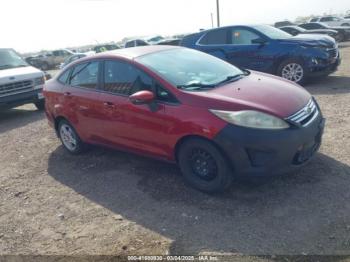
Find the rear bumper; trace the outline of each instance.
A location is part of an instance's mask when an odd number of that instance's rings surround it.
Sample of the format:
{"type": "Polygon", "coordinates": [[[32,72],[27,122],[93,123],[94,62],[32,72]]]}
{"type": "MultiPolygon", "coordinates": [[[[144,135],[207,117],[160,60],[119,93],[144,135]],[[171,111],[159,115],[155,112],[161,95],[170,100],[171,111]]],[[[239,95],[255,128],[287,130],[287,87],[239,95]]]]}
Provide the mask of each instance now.
{"type": "Polygon", "coordinates": [[[44,99],[41,94],[42,94],[42,87],[38,89],[32,90],[28,92],[21,93],[2,97],[0,97],[0,108],[11,108],[23,105],[29,103],[33,103],[38,102],[43,99],[44,99]]]}
{"type": "Polygon", "coordinates": [[[292,128],[286,130],[272,131],[244,128],[228,124],[214,139],[214,140],[224,152],[230,161],[235,172],[239,176],[273,176],[290,172],[299,168],[310,160],[317,151],[321,143],[325,123],[325,119],[320,114],[308,127],[292,128]]]}

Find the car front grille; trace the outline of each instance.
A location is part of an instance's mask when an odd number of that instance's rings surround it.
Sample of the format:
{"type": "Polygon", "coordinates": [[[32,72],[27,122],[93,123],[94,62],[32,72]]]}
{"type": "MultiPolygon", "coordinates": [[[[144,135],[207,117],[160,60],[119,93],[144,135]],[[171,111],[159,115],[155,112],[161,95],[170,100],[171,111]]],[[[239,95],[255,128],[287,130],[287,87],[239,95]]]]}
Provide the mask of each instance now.
{"type": "Polygon", "coordinates": [[[313,122],[319,114],[320,113],[318,108],[313,98],[307,103],[307,105],[297,112],[286,119],[289,122],[291,122],[297,125],[298,126],[306,126],[313,122]]]}
{"type": "Polygon", "coordinates": [[[19,93],[25,92],[30,90],[33,89],[33,81],[31,80],[27,80],[25,81],[21,81],[4,84],[0,85],[0,97],[6,96],[19,93]]]}

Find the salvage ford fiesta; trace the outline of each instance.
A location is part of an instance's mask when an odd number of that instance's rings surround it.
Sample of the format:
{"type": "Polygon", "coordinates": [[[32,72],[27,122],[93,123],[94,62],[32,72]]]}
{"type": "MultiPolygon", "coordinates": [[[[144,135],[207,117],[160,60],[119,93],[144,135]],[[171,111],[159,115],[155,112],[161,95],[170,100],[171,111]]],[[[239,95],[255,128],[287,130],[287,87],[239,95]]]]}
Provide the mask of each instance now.
{"type": "Polygon", "coordinates": [[[66,68],[45,86],[46,112],[49,122],[55,129],[65,148],[74,155],[86,149],[86,144],[96,144],[126,150],[156,158],[178,163],[186,181],[195,188],[207,192],[217,192],[228,188],[235,176],[264,176],[280,174],[290,171],[304,164],[313,156],[320,146],[325,121],[316,100],[304,89],[298,85],[278,77],[252,71],[243,71],[230,64],[210,55],[190,49],[178,47],[151,46],[126,49],[109,52],[78,60],[66,68]]]}

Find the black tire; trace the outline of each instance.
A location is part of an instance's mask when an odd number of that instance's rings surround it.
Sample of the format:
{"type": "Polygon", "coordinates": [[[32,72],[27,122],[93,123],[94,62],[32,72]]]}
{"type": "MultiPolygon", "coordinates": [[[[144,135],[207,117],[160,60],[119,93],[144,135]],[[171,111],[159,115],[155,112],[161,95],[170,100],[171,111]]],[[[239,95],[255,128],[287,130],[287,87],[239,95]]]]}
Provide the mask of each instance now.
{"type": "Polygon", "coordinates": [[[232,170],[227,160],[217,147],[209,141],[202,139],[193,138],[186,141],[181,145],[178,151],[178,162],[184,178],[187,183],[198,190],[208,193],[215,193],[224,191],[230,186],[233,180],[233,175],[232,170]],[[202,159],[209,164],[203,167],[203,162],[198,162],[197,154],[200,159],[202,159]],[[202,171],[207,170],[205,175],[203,175],[202,171]],[[204,152],[200,156],[198,154],[199,152],[204,152]]]}
{"type": "Polygon", "coordinates": [[[336,41],[339,42],[343,42],[345,40],[345,36],[343,32],[338,32],[336,36],[335,37],[336,41]]]}
{"type": "Polygon", "coordinates": [[[78,134],[74,128],[69,122],[65,120],[61,120],[58,125],[58,128],[57,133],[61,141],[64,148],[70,153],[76,155],[81,153],[85,151],[86,149],[86,145],[80,138],[78,134]],[[64,141],[65,137],[64,139],[61,129],[65,128],[68,127],[69,127],[76,142],[74,148],[72,147],[68,147],[66,143],[64,141]]]}
{"type": "Polygon", "coordinates": [[[303,62],[297,59],[286,59],[286,60],[282,62],[279,66],[277,70],[277,75],[283,78],[285,78],[283,75],[283,69],[289,65],[294,64],[299,65],[303,72],[303,74],[299,81],[294,81],[290,79],[286,78],[286,80],[287,79],[301,85],[306,83],[307,81],[306,71],[304,66],[303,62]]]}
{"type": "Polygon", "coordinates": [[[39,101],[34,103],[34,105],[35,105],[37,109],[41,111],[45,109],[45,100],[41,100],[39,101]]]}
{"type": "Polygon", "coordinates": [[[49,64],[46,62],[42,62],[40,66],[41,70],[45,71],[49,69],[49,64]]]}

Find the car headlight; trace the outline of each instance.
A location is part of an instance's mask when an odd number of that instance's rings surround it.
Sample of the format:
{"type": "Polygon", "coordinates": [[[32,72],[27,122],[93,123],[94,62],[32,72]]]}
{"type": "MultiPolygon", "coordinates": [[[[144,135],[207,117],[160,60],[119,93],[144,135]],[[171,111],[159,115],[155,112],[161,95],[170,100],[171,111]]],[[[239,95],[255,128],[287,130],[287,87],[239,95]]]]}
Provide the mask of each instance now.
{"type": "Polygon", "coordinates": [[[233,124],[240,126],[259,129],[285,129],[289,128],[289,124],[283,120],[277,117],[264,113],[256,111],[251,110],[237,111],[230,111],[212,110],[209,111],[217,116],[227,122],[233,124]]]}
{"type": "Polygon", "coordinates": [[[34,86],[43,85],[45,82],[45,76],[43,76],[41,77],[35,78],[34,81],[34,86]]]}

